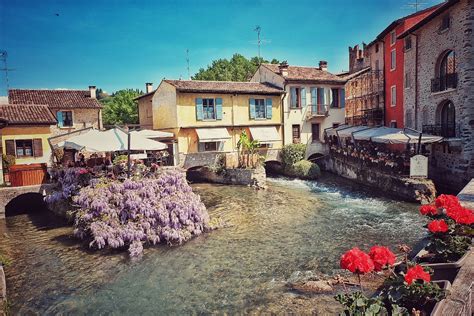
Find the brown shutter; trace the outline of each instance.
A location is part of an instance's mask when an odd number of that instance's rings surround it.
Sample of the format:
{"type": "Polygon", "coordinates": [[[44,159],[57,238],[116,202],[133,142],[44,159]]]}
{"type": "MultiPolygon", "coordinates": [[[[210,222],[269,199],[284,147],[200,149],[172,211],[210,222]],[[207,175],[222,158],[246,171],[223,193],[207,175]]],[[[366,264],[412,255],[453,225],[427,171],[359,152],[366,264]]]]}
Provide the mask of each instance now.
{"type": "Polygon", "coordinates": [[[42,139],[33,139],[33,156],[36,157],[41,157],[43,156],[42,139]]]}
{"type": "Polygon", "coordinates": [[[15,151],[15,141],[13,140],[7,140],[5,141],[6,149],[6,155],[16,156],[15,151]]]}

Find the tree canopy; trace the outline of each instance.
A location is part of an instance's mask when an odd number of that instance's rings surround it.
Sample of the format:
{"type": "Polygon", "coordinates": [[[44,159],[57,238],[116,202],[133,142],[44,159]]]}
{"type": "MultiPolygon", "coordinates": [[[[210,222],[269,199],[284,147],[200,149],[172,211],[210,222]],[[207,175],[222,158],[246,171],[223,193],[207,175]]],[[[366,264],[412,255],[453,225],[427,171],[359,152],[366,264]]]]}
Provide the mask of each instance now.
{"type": "Polygon", "coordinates": [[[111,95],[99,100],[104,107],[103,112],[103,119],[104,125],[125,124],[139,124],[137,102],[132,99],[144,93],[138,89],[124,89],[116,92],[111,95]]]}
{"type": "Polygon", "coordinates": [[[270,61],[257,57],[253,57],[249,59],[240,54],[235,53],[230,60],[226,59],[218,59],[213,61],[206,69],[202,68],[192,77],[193,80],[226,81],[248,81],[253,75],[261,63],[267,63],[278,64],[279,62],[276,58],[270,61]]]}

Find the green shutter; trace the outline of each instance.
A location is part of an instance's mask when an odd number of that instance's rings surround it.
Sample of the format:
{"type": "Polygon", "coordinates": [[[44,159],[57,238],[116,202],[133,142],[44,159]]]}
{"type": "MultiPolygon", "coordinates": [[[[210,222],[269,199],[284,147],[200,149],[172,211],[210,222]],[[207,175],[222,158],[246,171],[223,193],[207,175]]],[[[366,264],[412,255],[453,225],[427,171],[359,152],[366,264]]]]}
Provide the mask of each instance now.
{"type": "Polygon", "coordinates": [[[249,101],[249,109],[250,119],[255,119],[255,99],[251,98],[249,101]]]}
{"type": "Polygon", "coordinates": [[[58,125],[59,127],[63,127],[64,126],[63,119],[63,115],[62,111],[58,111],[57,113],[57,117],[58,125]]]}
{"type": "Polygon", "coordinates": [[[218,120],[222,120],[222,116],[223,112],[222,107],[222,98],[217,98],[215,99],[216,109],[216,119],[218,120]]]}
{"type": "Polygon", "coordinates": [[[301,105],[302,107],[306,107],[306,91],[304,87],[303,86],[300,90],[301,96],[301,105]]]}
{"type": "Polygon", "coordinates": [[[195,99],[196,107],[196,119],[200,121],[203,120],[203,102],[202,98],[197,98],[195,99]]]}
{"type": "Polygon", "coordinates": [[[267,119],[271,119],[272,117],[272,100],[271,98],[267,98],[266,101],[266,117],[267,119]]]}
{"type": "Polygon", "coordinates": [[[339,92],[340,107],[343,108],[345,107],[345,89],[341,89],[339,90],[340,94],[339,92]]]}

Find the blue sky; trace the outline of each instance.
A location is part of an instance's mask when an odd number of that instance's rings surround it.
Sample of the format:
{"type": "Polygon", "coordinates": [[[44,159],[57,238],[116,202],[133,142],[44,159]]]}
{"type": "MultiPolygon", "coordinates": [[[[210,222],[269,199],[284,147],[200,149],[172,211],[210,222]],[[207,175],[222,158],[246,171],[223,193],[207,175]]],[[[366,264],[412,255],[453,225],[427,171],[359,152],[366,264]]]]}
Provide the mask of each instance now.
{"type": "MultiPolygon", "coordinates": [[[[185,49],[189,49],[191,75],[217,58],[230,58],[232,54],[238,52],[248,57],[257,55],[255,25],[261,25],[262,37],[268,41],[262,47],[262,58],[286,60],[293,65],[317,66],[318,60],[328,60],[330,72],[338,72],[348,68],[348,46],[364,41],[369,42],[394,19],[414,12],[413,8],[407,8],[406,4],[416,0],[333,0],[283,1],[263,0],[241,1],[210,0],[180,1],[102,1],[0,0],[0,49],[8,51],[9,68],[16,69],[9,74],[11,88],[66,88],[83,89],[90,85],[95,85],[109,92],[124,88],[144,88],[144,83],[150,81],[156,85],[164,78],[187,77],[185,49]]],[[[5,95],[5,78],[1,73],[0,95],[5,95]]],[[[426,6],[437,4],[440,0],[425,0],[426,6]]]]}

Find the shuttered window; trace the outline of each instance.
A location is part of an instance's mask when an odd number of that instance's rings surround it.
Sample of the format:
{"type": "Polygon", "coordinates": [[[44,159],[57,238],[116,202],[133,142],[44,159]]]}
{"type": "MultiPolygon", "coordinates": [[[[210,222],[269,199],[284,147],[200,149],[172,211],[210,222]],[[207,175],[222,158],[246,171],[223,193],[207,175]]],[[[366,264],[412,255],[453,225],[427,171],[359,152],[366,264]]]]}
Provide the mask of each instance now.
{"type": "Polygon", "coordinates": [[[42,139],[22,139],[20,140],[6,140],[5,142],[6,150],[6,154],[9,155],[14,156],[18,158],[33,157],[43,157],[42,139]]]}
{"type": "Polygon", "coordinates": [[[263,99],[255,99],[255,118],[259,119],[263,119],[266,118],[266,109],[265,100],[263,99]]]}
{"type": "Polygon", "coordinates": [[[72,111],[58,111],[56,117],[57,115],[58,126],[61,127],[72,127],[73,125],[73,115],[72,111]]]}
{"type": "Polygon", "coordinates": [[[32,157],[33,155],[33,142],[30,138],[30,140],[15,140],[16,157],[20,158],[25,157],[32,157]]]}

